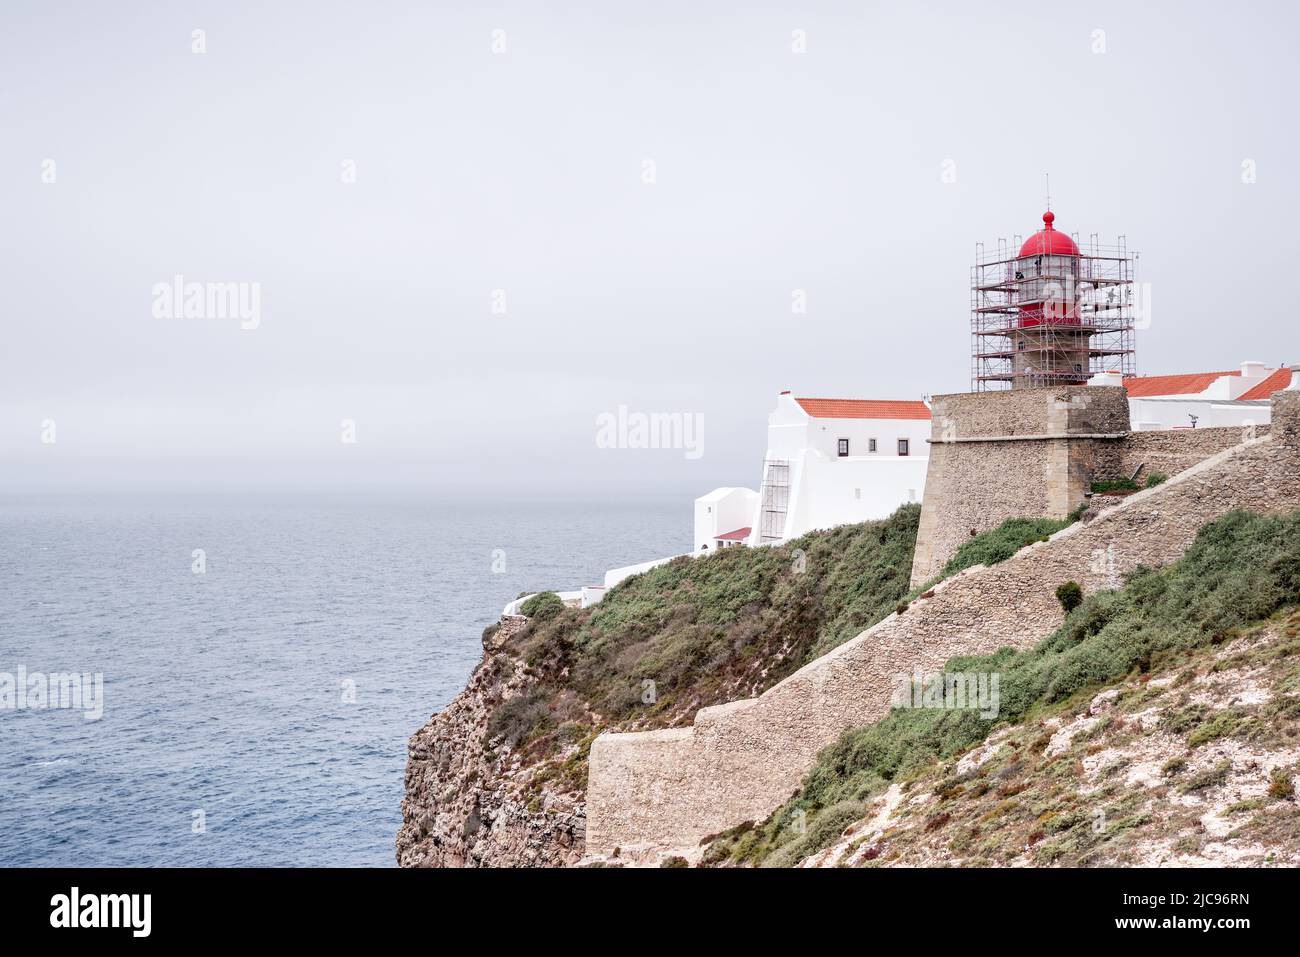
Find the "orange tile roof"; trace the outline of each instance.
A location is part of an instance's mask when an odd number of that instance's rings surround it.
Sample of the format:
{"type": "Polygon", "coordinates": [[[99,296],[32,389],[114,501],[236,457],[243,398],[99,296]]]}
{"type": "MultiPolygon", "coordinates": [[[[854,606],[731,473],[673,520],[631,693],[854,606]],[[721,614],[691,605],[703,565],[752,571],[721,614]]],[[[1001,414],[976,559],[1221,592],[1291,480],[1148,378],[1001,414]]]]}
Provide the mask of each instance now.
{"type": "Polygon", "coordinates": [[[1276,370],[1260,383],[1237,398],[1245,400],[1268,399],[1275,392],[1288,388],[1291,380],[1293,369],[1285,367],[1276,370]]]}
{"type": "Polygon", "coordinates": [[[1201,393],[1220,378],[1229,375],[1240,375],[1240,370],[1234,371],[1171,375],[1130,377],[1123,380],[1123,385],[1127,389],[1129,396],[1133,398],[1172,395],[1187,395],[1201,393]]]}
{"type": "Polygon", "coordinates": [[[736,541],[747,539],[752,531],[752,527],[743,527],[732,531],[715,536],[715,540],[736,541]]]}
{"type": "Polygon", "coordinates": [[[811,416],[817,418],[866,419],[931,419],[930,408],[923,401],[910,401],[808,398],[796,397],[795,401],[811,416]]]}

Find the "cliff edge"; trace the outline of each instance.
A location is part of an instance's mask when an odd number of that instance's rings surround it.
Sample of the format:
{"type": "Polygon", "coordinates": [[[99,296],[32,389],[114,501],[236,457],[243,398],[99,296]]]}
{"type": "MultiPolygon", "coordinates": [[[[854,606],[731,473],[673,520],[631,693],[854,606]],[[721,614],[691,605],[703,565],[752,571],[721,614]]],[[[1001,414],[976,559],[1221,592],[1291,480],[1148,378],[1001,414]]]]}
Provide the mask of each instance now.
{"type": "Polygon", "coordinates": [[[483,660],[459,695],[410,738],[402,824],[396,839],[397,863],[404,867],[509,866],[564,866],[574,864],[582,855],[585,833],[585,815],[581,788],[566,788],[562,780],[542,787],[536,779],[539,767],[529,761],[507,731],[496,732],[492,716],[513,701],[521,700],[527,685],[526,664],[508,650],[510,640],[527,627],[527,619],[509,618],[485,632],[483,660]]]}

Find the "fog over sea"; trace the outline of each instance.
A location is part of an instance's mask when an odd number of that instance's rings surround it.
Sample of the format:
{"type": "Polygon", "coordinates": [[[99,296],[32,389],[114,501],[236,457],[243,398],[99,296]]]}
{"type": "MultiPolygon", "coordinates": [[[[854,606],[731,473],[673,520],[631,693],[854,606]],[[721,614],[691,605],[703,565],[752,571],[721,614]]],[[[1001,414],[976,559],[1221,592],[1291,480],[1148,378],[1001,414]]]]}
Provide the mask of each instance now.
{"type": "Polygon", "coordinates": [[[600,582],[605,569],[690,549],[690,500],[627,503],[447,504],[395,497],[192,497],[154,498],[0,497],[0,673],[103,672],[103,719],[87,722],[80,711],[31,708],[0,710],[0,865],[292,865],[393,866],[408,736],[458,692],[481,657],[480,633],[521,590],[571,587],[600,582]],[[205,552],[206,572],[193,573],[195,549],[205,552]],[[503,549],[505,571],[493,572],[493,550],[503,549]]]}

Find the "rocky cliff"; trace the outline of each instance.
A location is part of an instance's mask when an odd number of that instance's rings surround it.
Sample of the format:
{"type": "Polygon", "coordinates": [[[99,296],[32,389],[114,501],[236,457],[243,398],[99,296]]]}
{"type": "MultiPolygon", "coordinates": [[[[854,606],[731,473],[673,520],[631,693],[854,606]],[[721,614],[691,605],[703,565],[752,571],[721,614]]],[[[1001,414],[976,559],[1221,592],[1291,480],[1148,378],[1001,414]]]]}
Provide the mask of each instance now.
{"type": "Polygon", "coordinates": [[[485,632],[483,660],[461,693],[410,738],[402,823],[396,842],[398,865],[406,867],[512,866],[563,866],[577,863],[583,852],[585,822],[581,788],[566,786],[564,777],[538,781],[548,765],[532,762],[505,730],[493,734],[492,715],[510,702],[520,700],[528,684],[525,663],[508,649],[510,640],[526,627],[526,619],[510,618],[485,632]]]}

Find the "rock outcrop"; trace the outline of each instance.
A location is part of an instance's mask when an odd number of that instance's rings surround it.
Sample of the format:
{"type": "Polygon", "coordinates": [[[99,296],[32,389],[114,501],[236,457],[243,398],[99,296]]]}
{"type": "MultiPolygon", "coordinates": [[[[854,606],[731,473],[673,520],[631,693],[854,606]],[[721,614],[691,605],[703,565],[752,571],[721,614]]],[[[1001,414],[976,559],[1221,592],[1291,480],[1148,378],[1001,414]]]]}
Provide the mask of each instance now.
{"type": "Polygon", "coordinates": [[[484,635],[485,655],[463,692],[410,738],[403,803],[403,822],[396,838],[397,862],[403,867],[522,866],[564,866],[576,863],[584,853],[585,811],[581,793],[536,780],[539,768],[510,746],[503,734],[490,736],[490,716],[502,702],[518,696],[526,684],[523,663],[504,649],[510,637],[526,626],[526,618],[508,618],[484,635]]]}

